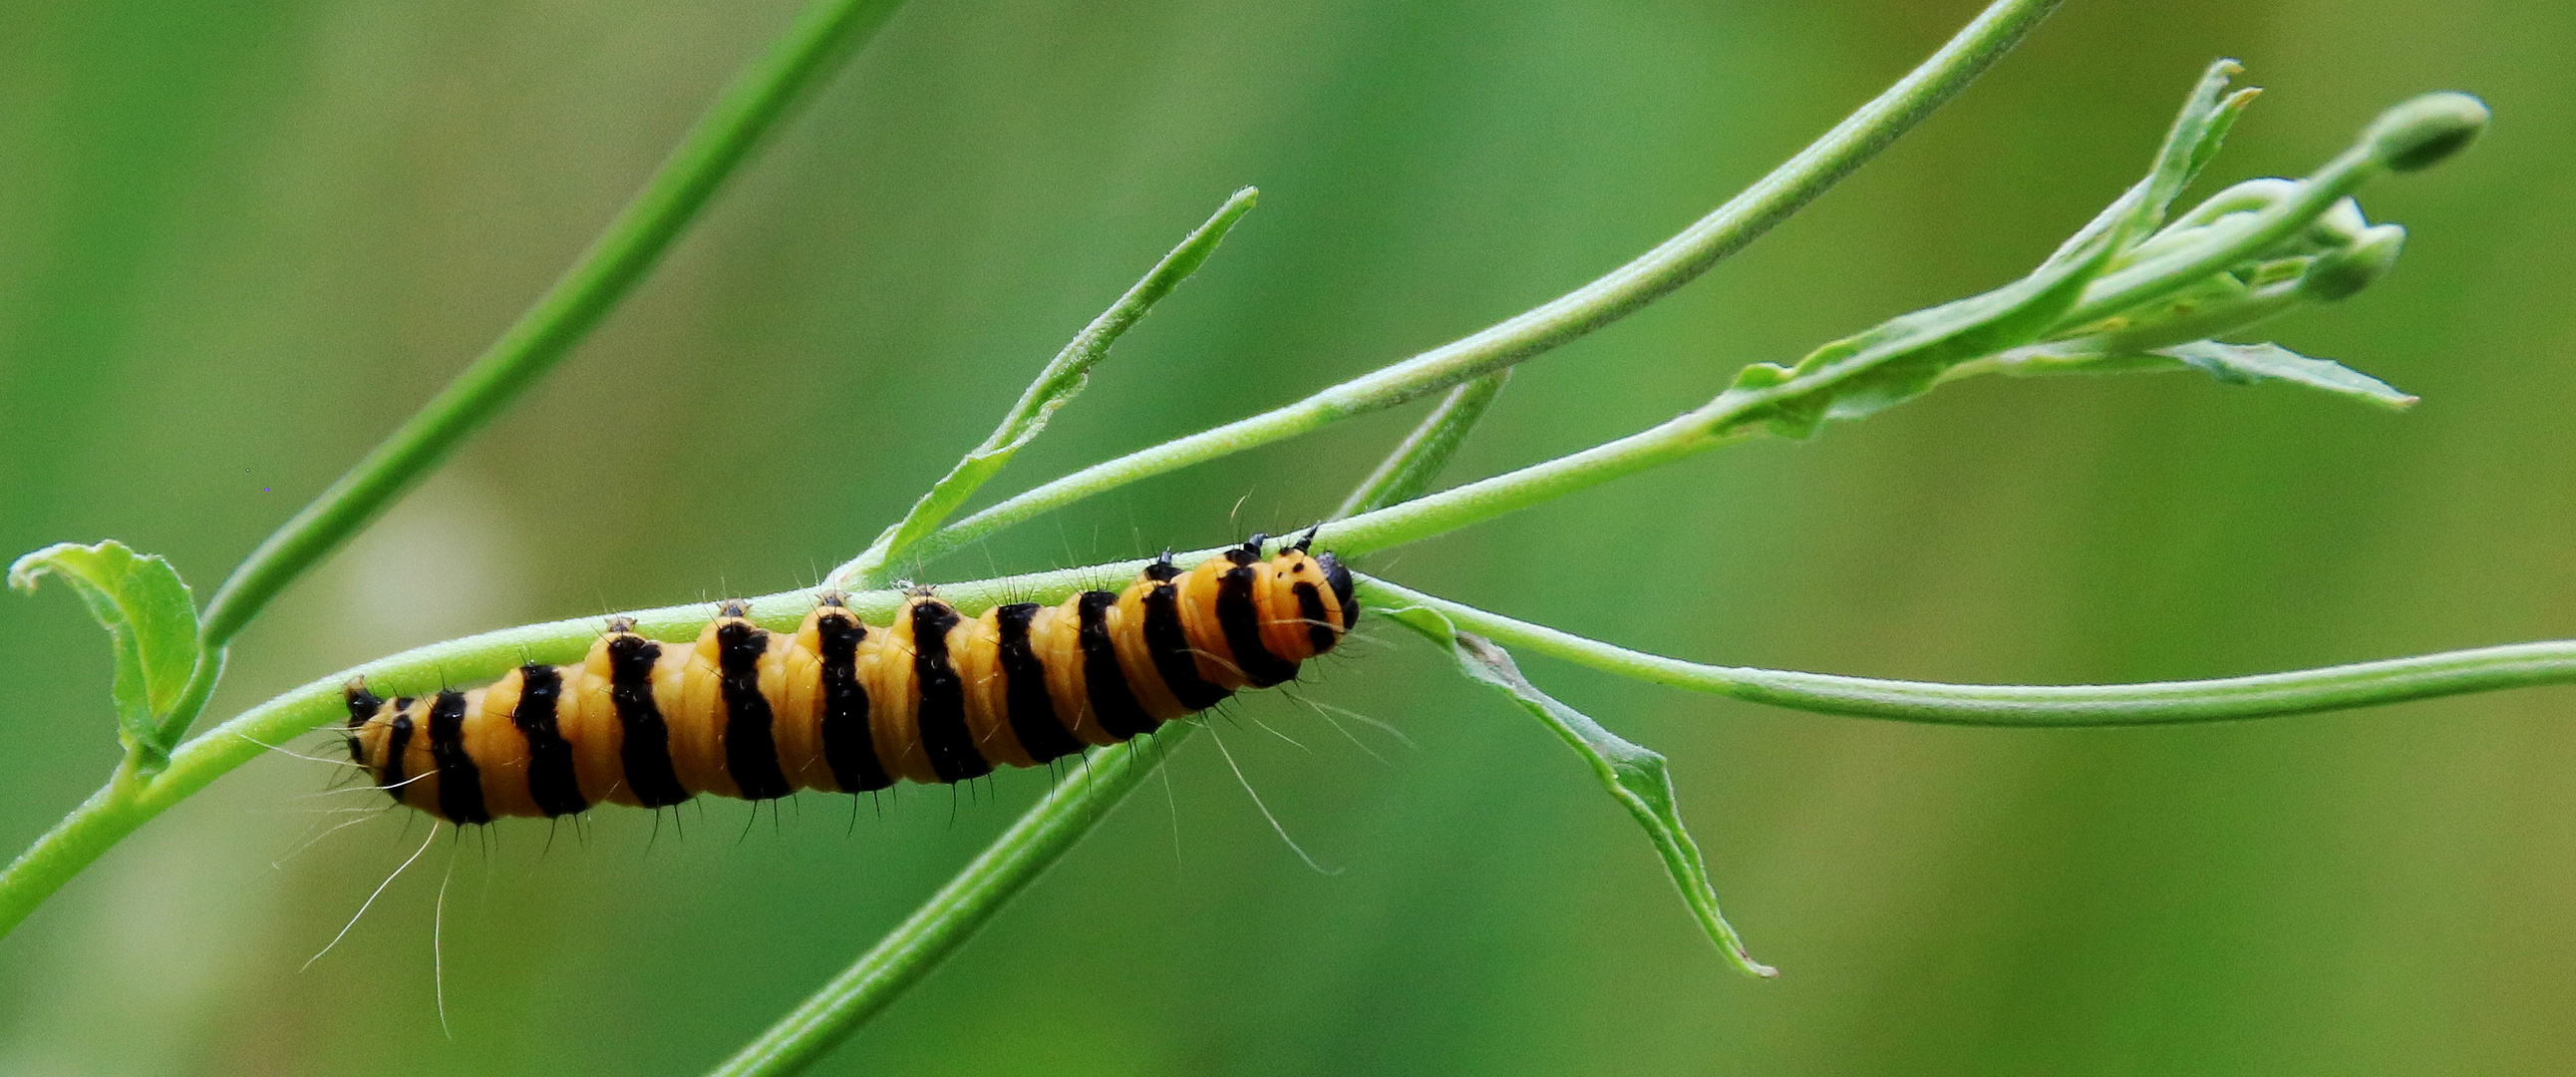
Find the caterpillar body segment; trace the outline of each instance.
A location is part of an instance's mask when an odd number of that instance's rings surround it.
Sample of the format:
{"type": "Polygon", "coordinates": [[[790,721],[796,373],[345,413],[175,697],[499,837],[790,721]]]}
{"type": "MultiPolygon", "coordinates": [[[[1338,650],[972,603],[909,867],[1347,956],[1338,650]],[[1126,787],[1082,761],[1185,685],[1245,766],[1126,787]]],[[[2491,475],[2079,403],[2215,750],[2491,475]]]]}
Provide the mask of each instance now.
{"type": "Polygon", "coordinates": [[[745,618],[742,603],[728,603],[692,643],[658,643],[617,619],[578,664],[523,666],[485,687],[386,700],[354,681],[347,690],[349,755],[396,801],[455,823],[484,823],[503,816],[561,816],[606,803],[662,808],[704,793],[757,800],[784,797],[802,789],[856,793],[908,781],[930,784],[969,780],[1002,767],[1030,767],[1130,738],[1215,705],[1238,691],[1293,680],[1302,662],[1332,649],[1359,616],[1349,572],[1328,552],[1310,556],[1304,540],[1264,558],[1261,536],[1185,570],[1164,556],[1121,592],[1082,592],[1055,606],[1014,602],[968,618],[924,590],[908,596],[887,626],[866,625],[837,595],[825,595],[795,632],[768,632],[745,618]]]}

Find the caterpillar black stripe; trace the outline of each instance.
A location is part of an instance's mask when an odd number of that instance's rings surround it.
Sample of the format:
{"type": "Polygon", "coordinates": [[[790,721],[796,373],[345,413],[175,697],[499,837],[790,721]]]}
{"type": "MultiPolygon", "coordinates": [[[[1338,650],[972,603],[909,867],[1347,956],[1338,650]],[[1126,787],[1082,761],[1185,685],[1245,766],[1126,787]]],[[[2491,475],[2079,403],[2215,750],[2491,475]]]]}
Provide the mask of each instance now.
{"type": "Polygon", "coordinates": [[[347,691],[350,757],[399,802],[455,823],[483,823],[502,816],[561,816],[607,802],[660,808],[705,793],[759,800],[806,790],[858,792],[887,788],[898,780],[933,783],[965,781],[1004,766],[1026,767],[1127,739],[1214,705],[1240,690],[1292,680],[1304,660],[1332,649],[1357,620],[1350,573],[1329,552],[1309,556],[1308,538],[1263,558],[1263,535],[1184,571],[1166,555],[1121,592],[1090,591],[1051,607],[1009,603],[970,619],[927,593],[913,594],[887,627],[865,625],[837,595],[826,595],[793,634],[767,632],[745,619],[742,603],[728,603],[692,644],[655,643],[616,620],[580,664],[523,666],[488,687],[385,701],[354,682],[347,691]]]}

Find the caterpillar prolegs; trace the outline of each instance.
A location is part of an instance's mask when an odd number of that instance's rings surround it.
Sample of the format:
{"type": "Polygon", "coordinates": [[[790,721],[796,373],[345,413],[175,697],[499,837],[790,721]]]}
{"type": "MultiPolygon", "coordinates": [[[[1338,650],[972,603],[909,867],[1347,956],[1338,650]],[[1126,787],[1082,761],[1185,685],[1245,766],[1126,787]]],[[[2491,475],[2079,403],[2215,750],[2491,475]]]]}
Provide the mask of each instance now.
{"type": "Polygon", "coordinates": [[[1121,592],[1087,591],[1054,606],[1016,602],[968,619],[924,590],[908,596],[889,627],[864,625],[837,594],[826,594],[793,634],[767,632],[745,619],[743,603],[727,603],[692,644],[659,644],[615,620],[579,664],[522,666],[487,687],[385,701],[355,681],[347,688],[349,753],[396,801],[455,823],[484,823],[501,816],[560,816],[606,802],[661,808],[705,793],[756,800],[784,797],[800,789],[862,793],[897,782],[948,783],[984,776],[999,766],[1033,767],[1092,746],[1118,743],[1219,703],[1239,688],[1272,686],[1294,678],[1304,660],[1331,650],[1358,619],[1350,574],[1330,552],[1309,556],[1311,533],[1266,559],[1262,535],[1184,571],[1166,554],[1121,592]]]}

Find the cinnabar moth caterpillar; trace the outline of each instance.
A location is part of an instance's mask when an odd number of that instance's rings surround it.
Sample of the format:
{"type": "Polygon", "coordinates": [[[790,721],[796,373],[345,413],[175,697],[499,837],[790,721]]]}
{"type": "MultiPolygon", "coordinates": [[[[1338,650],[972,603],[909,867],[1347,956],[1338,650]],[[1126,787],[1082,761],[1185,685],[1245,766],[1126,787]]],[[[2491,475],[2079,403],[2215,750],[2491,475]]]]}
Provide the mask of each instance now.
{"type": "Polygon", "coordinates": [[[784,797],[800,789],[857,792],[888,788],[898,779],[940,784],[979,777],[1002,765],[1025,767],[1128,739],[1217,704],[1237,690],[1292,680],[1303,660],[1330,650],[1358,619],[1350,574],[1329,552],[1309,557],[1307,538],[1264,560],[1261,535],[1184,572],[1166,555],[1121,592],[1085,591],[1054,607],[1009,603],[970,619],[925,592],[909,595],[889,627],[864,625],[837,594],[826,594],[794,634],[767,632],[745,619],[742,603],[727,603],[692,645],[658,644],[616,620],[580,664],[522,666],[488,687],[385,701],[354,681],[347,690],[349,753],[398,802],[456,823],[485,823],[502,816],[560,816],[606,802],[661,808],[706,793],[757,800],[784,797]]]}

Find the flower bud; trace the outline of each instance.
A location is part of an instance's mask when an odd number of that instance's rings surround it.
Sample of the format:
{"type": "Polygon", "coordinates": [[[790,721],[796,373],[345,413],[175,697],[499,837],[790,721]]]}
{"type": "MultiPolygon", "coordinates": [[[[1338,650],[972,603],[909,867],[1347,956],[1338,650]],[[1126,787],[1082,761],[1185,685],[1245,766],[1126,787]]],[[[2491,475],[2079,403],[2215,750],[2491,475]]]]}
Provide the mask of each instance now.
{"type": "Polygon", "coordinates": [[[2358,292],[2382,275],[2391,267],[2401,251],[2406,233],[2402,225],[2384,224],[2366,229],[2358,241],[2345,248],[2319,256],[2299,283],[2301,297],[2328,302],[2340,300],[2358,292]]]}
{"type": "Polygon", "coordinates": [[[2397,172],[2412,172],[2431,166],[2467,146],[2487,124],[2490,112],[2477,98],[2458,92],[2440,92],[2419,96],[2386,111],[2366,130],[2363,141],[2372,159],[2397,172]]]}

